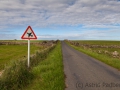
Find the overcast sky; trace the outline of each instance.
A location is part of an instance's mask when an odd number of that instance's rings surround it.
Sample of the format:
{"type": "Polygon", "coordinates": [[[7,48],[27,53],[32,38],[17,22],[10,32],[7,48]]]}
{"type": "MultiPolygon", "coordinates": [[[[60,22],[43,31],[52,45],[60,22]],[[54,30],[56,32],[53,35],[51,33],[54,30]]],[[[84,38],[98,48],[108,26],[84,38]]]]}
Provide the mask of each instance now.
{"type": "Polygon", "coordinates": [[[21,39],[21,37],[24,32],[29,25],[31,26],[38,38],[38,39],[42,40],[61,39],[83,40],[120,40],[120,0],[0,0],[0,40],[6,40],[21,39]]]}

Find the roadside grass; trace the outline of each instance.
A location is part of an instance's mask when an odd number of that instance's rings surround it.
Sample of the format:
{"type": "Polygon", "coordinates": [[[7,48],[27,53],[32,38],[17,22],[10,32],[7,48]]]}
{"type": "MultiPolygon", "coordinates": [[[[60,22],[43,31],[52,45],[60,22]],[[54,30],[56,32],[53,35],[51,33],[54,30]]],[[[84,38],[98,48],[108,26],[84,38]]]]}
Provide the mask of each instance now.
{"type": "MultiPolygon", "coordinates": [[[[71,44],[67,42],[67,44],[74,48],[75,49],[84,53],[99,60],[105,63],[106,64],[107,64],[119,70],[120,70],[120,59],[111,57],[107,56],[109,55],[103,54],[99,54],[88,49],[83,49],[85,48],[74,46],[76,45],[71,45],[71,44]]],[[[110,41],[109,44],[111,43],[110,41]]],[[[87,43],[89,43],[88,41],[87,43]]],[[[112,43],[114,43],[113,41],[112,43]]],[[[100,42],[99,43],[100,45],[100,42]]]]}
{"type": "Polygon", "coordinates": [[[4,71],[0,78],[0,90],[23,90],[23,88],[27,86],[27,85],[31,83],[31,82],[34,78],[34,76],[32,72],[33,66],[34,68],[37,64],[38,66],[38,63],[47,58],[47,57],[49,53],[50,52],[54,49],[56,45],[55,44],[53,45],[48,47],[43,50],[35,52],[37,53],[33,55],[30,58],[30,68],[27,67],[27,60],[22,59],[10,62],[10,64],[9,65],[5,67],[4,71]]]}
{"type": "Polygon", "coordinates": [[[102,40],[73,40],[71,41],[80,42],[82,44],[87,44],[92,45],[96,44],[97,45],[120,45],[120,41],[114,41],[102,40]]]}
{"type": "MultiPolygon", "coordinates": [[[[117,51],[118,53],[120,53],[120,41],[107,41],[107,40],[105,40],[103,41],[103,40],[78,40],[73,42],[78,42],[81,46],[78,47],[80,47],[83,48],[83,46],[86,47],[87,49],[91,49],[92,51],[95,51],[95,52],[101,51],[101,53],[100,54],[105,54],[104,51],[106,51],[109,52],[108,56],[112,57],[112,54],[114,51],[117,51]],[[98,45],[98,46],[106,46],[106,47],[89,47],[90,46],[98,45]],[[109,48],[108,48],[109,47],[109,48]],[[111,55],[110,54],[111,54],[111,55]]],[[[119,54],[118,56],[120,56],[119,54]]],[[[107,54],[106,54],[107,55],[107,54]]],[[[118,58],[119,58],[119,57],[118,58]]]]}
{"type": "MultiPolygon", "coordinates": [[[[26,45],[0,45],[0,70],[4,69],[5,64],[11,63],[9,62],[11,61],[21,59],[25,59],[27,56],[28,46],[26,45]]],[[[37,49],[41,50],[44,48],[41,46],[31,45],[30,49],[31,47],[30,53],[33,54],[37,51],[35,50],[39,50],[37,49]]]]}
{"type": "Polygon", "coordinates": [[[61,48],[61,44],[59,43],[52,52],[50,52],[47,58],[47,59],[44,60],[40,62],[37,66],[32,69],[32,74],[34,75],[34,79],[30,85],[26,86],[27,87],[23,90],[64,90],[65,88],[64,75],[63,68],[62,55],[61,48]]]}

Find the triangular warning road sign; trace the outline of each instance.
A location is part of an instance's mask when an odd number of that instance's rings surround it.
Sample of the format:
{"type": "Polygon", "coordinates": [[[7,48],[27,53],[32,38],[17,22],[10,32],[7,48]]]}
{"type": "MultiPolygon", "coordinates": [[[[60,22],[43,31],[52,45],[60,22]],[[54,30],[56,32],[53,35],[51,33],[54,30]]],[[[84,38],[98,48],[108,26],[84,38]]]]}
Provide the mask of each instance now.
{"type": "Polygon", "coordinates": [[[28,27],[22,36],[21,39],[37,39],[37,38],[34,32],[31,27],[32,26],[28,26],[28,27]]]}

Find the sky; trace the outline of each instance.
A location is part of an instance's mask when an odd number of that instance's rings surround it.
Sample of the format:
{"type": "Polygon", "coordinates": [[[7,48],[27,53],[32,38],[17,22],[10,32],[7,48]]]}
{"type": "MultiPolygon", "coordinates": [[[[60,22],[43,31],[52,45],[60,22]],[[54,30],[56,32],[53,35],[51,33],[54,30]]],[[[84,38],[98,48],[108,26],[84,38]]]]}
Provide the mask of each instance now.
{"type": "Polygon", "coordinates": [[[21,40],[21,37],[24,32],[27,28],[29,26],[31,26],[35,33],[39,41],[40,40],[58,40],[56,39],[62,40],[66,39],[73,40],[120,40],[120,0],[0,0],[0,40],[15,40],[13,39],[21,40]]]}

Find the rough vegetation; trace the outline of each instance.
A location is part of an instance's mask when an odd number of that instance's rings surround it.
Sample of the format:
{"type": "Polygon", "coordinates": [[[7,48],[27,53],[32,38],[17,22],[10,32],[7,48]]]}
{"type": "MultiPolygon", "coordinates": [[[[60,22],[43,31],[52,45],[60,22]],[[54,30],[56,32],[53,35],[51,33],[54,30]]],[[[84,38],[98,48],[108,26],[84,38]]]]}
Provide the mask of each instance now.
{"type": "MultiPolygon", "coordinates": [[[[117,45],[114,43],[115,41],[111,41],[111,44],[109,40],[109,42],[105,41],[107,42],[103,41],[98,41],[94,42],[96,41],[91,41],[90,45],[87,40],[86,42],[84,41],[67,41],[72,45],[76,45],[74,46],[80,47],[84,49],[89,50],[93,52],[95,52],[99,54],[105,54],[111,57],[117,58],[120,59],[120,52],[119,48],[120,50],[120,46],[118,43],[117,45]],[[100,43],[97,43],[98,42],[100,43]]],[[[119,43],[120,42],[116,41],[117,42],[119,43]]]]}
{"type": "Polygon", "coordinates": [[[107,64],[120,70],[120,41],[74,41],[66,40],[66,42],[74,48],[80,51],[93,57],[107,64]]]}
{"type": "MultiPolygon", "coordinates": [[[[29,43],[26,41],[21,41],[17,40],[19,41],[16,40],[14,41],[0,41],[0,45],[27,45],[29,43]]],[[[37,41],[31,42],[31,45],[40,45],[49,46],[50,45],[51,47],[52,44],[56,44],[58,40],[55,41],[53,40],[49,41],[37,41]]]]}
{"type": "Polygon", "coordinates": [[[49,47],[48,47],[45,49],[41,51],[36,51],[36,54],[32,55],[30,60],[31,60],[30,68],[27,67],[27,60],[17,60],[12,62],[7,66],[6,67],[3,73],[0,78],[0,90],[20,90],[25,86],[30,83],[30,82],[34,77],[32,73],[31,74],[31,69],[35,66],[41,61],[45,59],[50,51],[54,48],[58,41],[55,41],[55,43],[52,42],[51,45],[49,43],[49,47]]]}
{"type": "MultiPolygon", "coordinates": [[[[1,45],[0,43],[0,71],[4,69],[5,65],[9,63],[11,61],[21,59],[26,59],[27,57],[28,45],[27,47],[28,42],[25,40],[19,40],[11,41],[13,40],[9,41],[11,40],[7,41],[0,41],[1,45]]],[[[57,41],[38,41],[40,40],[36,41],[37,40],[33,41],[35,40],[31,41],[30,53],[31,55],[38,51],[42,50],[53,45],[57,43],[57,41]]]]}
{"type": "Polygon", "coordinates": [[[32,73],[34,76],[34,78],[30,84],[23,89],[24,90],[64,90],[65,88],[64,76],[63,65],[62,55],[61,46],[60,42],[59,42],[54,49],[54,50],[51,51],[45,60],[41,61],[37,66],[33,67],[32,72],[32,73]]]}

